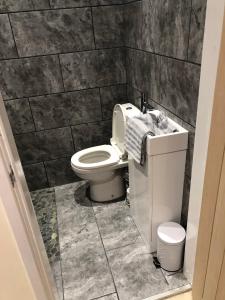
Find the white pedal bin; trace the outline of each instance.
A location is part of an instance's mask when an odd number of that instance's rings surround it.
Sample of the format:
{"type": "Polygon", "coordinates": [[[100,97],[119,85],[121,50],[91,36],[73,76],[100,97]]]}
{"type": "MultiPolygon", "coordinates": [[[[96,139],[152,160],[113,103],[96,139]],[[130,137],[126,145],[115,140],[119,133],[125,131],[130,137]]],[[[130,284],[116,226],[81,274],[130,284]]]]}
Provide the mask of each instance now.
{"type": "Polygon", "coordinates": [[[183,254],[184,246],[186,235],[184,228],[180,224],[172,222],[162,223],[158,228],[157,233],[157,257],[160,263],[162,268],[168,271],[177,271],[182,268],[183,260],[183,254]]]}

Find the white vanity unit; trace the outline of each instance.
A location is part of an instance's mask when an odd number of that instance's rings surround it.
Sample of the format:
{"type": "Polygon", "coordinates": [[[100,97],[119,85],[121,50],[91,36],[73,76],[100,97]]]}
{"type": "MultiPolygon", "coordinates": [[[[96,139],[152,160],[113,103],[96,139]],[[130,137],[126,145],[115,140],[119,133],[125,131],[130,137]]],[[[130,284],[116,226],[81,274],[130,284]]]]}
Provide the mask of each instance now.
{"type": "Polygon", "coordinates": [[[150,252],[155,252],[157,247],[157,228],[161,223],[171,221],[180,223],[181,212],[182,206],[183,188],[185,169],[186,155],[186,151],[188,143],[188,132],[183,128],[170,119],[169,122],[179,131],[174,133],[164,135],[147,137],[147,157],[144,167],[141,166],[129,157],[129,169],[130,191],[130,195],[131,213],[136,224],[150,252]]]}

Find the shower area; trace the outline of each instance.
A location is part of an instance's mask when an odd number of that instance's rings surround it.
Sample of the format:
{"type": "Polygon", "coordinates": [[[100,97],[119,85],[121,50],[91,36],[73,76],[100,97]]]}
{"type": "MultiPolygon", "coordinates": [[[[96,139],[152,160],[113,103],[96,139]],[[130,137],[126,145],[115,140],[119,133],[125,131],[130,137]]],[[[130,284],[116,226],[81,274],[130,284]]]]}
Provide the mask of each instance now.
{"type": "Polygon", "coordinates": [[[71,156],[78,151],[93,146],[109,144],[112,133],[112,116],[114,104],[130,102],[140,108],[141,93],[145,93],[148,103],[153,107],[160,110],[183,127],[188,130],[189,136],[183,196],[182,225],[186,228],[187,220],[199,85],[206,4],[206,0],[138,0],[19,0],[0,0],[0,89],[9,118],[49,260],[56,283],[60,300],[132,300],[159,299],[155,296],[189,285],[182,272],[172,274],[155,267],[152,255],[147,252],[140,235],[131,217],[129,208],[124,201],[102,204],[91,202],[87,195],[88,183],[77,178],[71,168],[70,163],[71,156]]]}

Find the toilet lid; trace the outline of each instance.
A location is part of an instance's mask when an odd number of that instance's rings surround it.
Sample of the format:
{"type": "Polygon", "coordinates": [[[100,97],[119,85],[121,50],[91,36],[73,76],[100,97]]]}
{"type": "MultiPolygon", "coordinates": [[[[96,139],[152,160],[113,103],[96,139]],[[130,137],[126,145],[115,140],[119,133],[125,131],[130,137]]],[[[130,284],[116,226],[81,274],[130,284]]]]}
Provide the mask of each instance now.
{"type": "Polygon", "coordinates": [[[180,224],[173,222],[166,222],[168,223],[164,223],[159,226],[157,232],[158,236],[162,242],[167,243],[165,244],[176,245],[181,243],[185,240],[186,234],[186,233],[184,229],[180,224]]]}

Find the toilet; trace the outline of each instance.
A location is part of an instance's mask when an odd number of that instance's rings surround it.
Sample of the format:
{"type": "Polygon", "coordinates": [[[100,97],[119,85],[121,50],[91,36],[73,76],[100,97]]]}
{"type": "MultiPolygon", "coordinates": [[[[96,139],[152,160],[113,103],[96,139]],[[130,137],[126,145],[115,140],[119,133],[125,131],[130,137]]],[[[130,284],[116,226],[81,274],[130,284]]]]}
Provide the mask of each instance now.
{"type": "Polygon", "coordinates": [[[71,164],[72,168],[76,175],[82,179],[90,181],[90,198],[94,201],[101,202],[105,202],[122,198],[125,194],[125,188],[122,176],[122,171],[124,167],[127,167],[128,163],[127,154],[126,154],[124,141],[127,116],[131,117],[137,115],[140,111],[133,105],[129,103],[125,104],[116,104],[113,111],[112,129],[113,127],[112,137],[110,141],[111,145],[104,145],[88,148],[78,152],[71,157],[71,164]]]}

